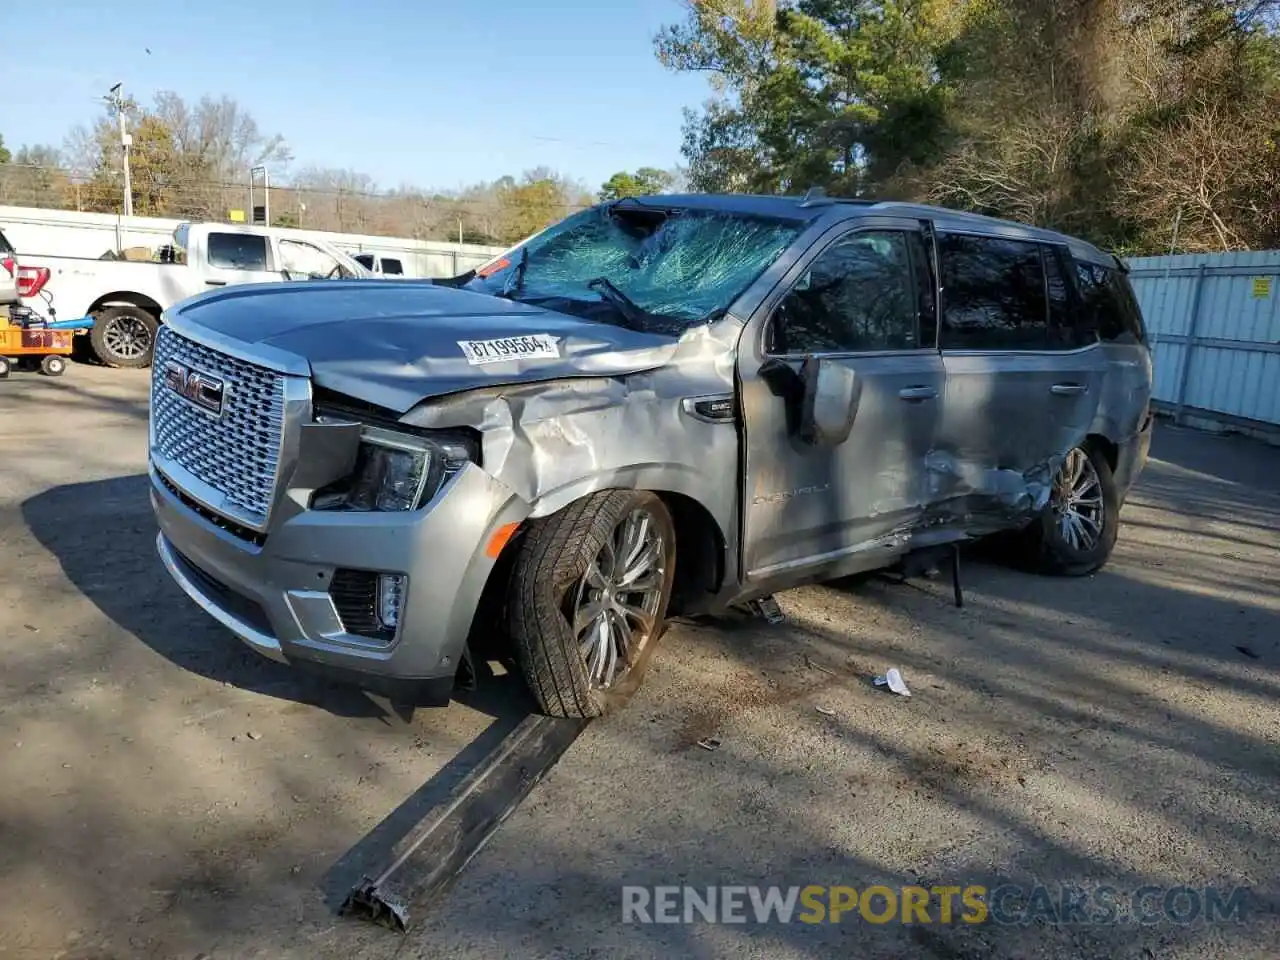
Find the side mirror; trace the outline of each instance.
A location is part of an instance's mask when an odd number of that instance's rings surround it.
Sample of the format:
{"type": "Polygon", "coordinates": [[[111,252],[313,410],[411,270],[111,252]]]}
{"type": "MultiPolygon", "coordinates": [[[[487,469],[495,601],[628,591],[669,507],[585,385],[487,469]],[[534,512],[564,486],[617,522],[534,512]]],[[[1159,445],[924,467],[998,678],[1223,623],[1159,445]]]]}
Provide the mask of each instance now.
{"type": "Polygon", "coordinates": [[[774,394],[786,404],[788,429],[803,442],[812,446],[837,446],[848,438],[853,426],[860,401],[862,383],[854,370],[835,360],[810,356],[805,359],[798,372],[790,363],[779,358],[771,358],[760,369],[759,374],[774,394]]]}
{"type": "Polygon", "coordinates": [[[799,375],[803,386],[799,420],[799,435],[804,442],[814,446],[837,446],[847,439],[852,429],[859,405],[862,383],[853,369],[837,361],[808,356],[803,364],[799,375]]]}

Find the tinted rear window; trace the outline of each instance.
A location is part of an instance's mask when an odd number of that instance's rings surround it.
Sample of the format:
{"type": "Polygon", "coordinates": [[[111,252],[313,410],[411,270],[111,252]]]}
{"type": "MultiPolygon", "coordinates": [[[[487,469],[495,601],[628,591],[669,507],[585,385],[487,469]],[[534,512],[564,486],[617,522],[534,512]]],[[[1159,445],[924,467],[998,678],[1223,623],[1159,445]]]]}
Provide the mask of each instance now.
{"type": "Polygon", "coordinates": [[[1043,349],[1048,343],[1048,308],[1044,268],[1039,244],[993,237],[942,235],[938,240],[943,292],[943,323],[939,341],[944,349],[1043,349]]]}
{"type": "Polygon", "coordinates": [[[267,238],[261,235],[230,233],[210,233],[208,239],[208,262],[212,267],[241,270],[267,270],[267,238]]]}
{"type": "Polygon", "coordinates": [[[1145,334],[1140,311],[1127,279],[1120,270],[1076,260],[1076,283],[1081,299],[1081,330],[1089,334],[1094,334],[1104,342],[1145,342],[1145,334]]]}
{"type": "Polygon", "coordinates": [[[403,275],[403,268],[400,260],[392,258],[384,258],[382,261],[382,269],[384,274],[397,275],[403,275]]]}

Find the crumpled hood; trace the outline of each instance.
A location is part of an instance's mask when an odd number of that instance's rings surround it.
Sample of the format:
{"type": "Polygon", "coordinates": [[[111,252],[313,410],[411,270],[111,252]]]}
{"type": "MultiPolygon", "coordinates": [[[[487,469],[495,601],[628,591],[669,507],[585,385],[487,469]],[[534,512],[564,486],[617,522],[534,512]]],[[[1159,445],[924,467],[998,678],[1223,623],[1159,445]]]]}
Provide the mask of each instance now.
{"type": "Polygon", "coordinates": [[[583,376],[609,376],[653,369],[670,361],[678,341],[670,336],[642,333],[537,307],[420,281],[347,280],[244,285],[192,297],[171,311],[183,320],[249,344],[262,343],[296,354],[310,363],[314,384],[402,414],[425,399],[478,387],[583,376]]]}

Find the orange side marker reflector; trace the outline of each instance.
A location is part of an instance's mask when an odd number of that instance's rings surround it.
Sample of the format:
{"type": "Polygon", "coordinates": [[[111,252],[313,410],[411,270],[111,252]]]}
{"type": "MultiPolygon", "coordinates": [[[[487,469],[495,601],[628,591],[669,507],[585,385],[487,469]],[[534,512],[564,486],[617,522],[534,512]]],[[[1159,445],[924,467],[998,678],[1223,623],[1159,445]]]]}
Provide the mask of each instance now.
{"type": "Polygon", "coordinates": [[[477,276],[483,279],[511,265],[511,261],[504,256],[502,259],[488,266],[477,270],[477,276]]]}
{"type": "Polygon", "coordinates": [[[486,553],[489,558],[495,559],[499,557],[506,545],[521,525],[517,522],[511,522],[497,529],[491,537],[486,549],[486,553]]]}

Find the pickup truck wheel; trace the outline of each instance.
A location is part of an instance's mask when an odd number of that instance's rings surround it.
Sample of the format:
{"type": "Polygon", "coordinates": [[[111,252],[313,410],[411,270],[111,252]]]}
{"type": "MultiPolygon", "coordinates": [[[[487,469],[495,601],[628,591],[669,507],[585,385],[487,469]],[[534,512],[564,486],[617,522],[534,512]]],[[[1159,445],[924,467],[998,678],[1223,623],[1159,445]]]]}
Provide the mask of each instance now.
{"type": "Polygon", "coordinates": [[[671,516],[660,498],[649,492],[614,490],[593,494],[546,518],[531,522],[519,546],[507,600],[507,625],[515,644],[516,659],[535,699],[547,715],[587,719],[621,707],[638,686],[647,663],[663,631],[675,568],[675,534],[671,516]]]}
{"type": "Polygon", "coordinates": [[[90,343],[96,358],[106,366],[124,368],[145,368],[151,363],[159,322],[153,315],[140,307],[132,306],[120,306],[105,309],[96,314],[94,326],[90,329],[90,343]]]}
{"type": "Polygon", "coordinates": [[[1119,526],[1119,497],[1111,469],[1102,453],[1092,446],[1072,448],[1055,479],[1048,506],[1030,530],[1036,549],[1037,565],[1043,573],[1062,576],[1083,576],[1096,572],[1108,561],[1117,539],[1119,526]]]}

